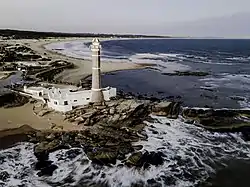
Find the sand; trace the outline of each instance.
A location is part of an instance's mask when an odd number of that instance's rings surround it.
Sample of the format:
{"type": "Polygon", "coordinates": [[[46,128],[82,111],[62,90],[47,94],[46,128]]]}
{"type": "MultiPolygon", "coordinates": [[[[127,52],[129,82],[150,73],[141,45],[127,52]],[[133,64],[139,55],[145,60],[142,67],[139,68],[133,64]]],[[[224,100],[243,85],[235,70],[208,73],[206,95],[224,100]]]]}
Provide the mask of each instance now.
{"type": "MultiPolygon", "coordinates": [[[[51,50],[46,49],[45,46],[51,43],[56,42],[63,42],[67,41],[84,40],[84,41],[89,40],[89,41],[92,39],[76,38],[64,38],[62,39],[54,39],[26,40],[10,40],[7,42],[12,43],[19,43],[23,45],[26,45],[31,48],[37,53],[44,56],[45,57],[51,58],[53,60],[64,60],[72,63],[78,68],[67,70],[66,70],[56,76],[56,79],[65,82],[74,83],[72,84],[77,84],[81,81],[80,80],[92,74],[92,62],[89,60],[79,59],[67,56],[64,55],[51,50]]],[[[145,65],[135,64],[124,62],[110,62],[106,61],[101,63],[101,71],[104,72],[108,72],[122,70],[136,69],[145,68],[145,65]]]]}
{"type": "Polygon", "coordinates": [[[40,117],[33,113],[33,104],[29,103],[25,105],[20,107],[10,108],[0,108],[0,130],[6,129],[9,128],[15,128],[19,127],[23,125],[28,125],[36,129],[41,130],[46,129],[50,129],[52,124],[53,123],[58,125],[63,126],[63,130],[74,130],[81,129],[77,126],[66,121],[64,121],[64,119],[63,115],[59,113],[53,112],[43,117],[40,117]]]}

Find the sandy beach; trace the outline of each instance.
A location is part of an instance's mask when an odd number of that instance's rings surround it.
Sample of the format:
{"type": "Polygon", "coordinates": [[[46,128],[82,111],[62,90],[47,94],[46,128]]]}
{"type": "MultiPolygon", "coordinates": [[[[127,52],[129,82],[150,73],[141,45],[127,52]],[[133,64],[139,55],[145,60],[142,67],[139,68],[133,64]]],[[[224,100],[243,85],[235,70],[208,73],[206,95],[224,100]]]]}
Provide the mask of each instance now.
{"type": "MultiPolygon", "coordinates": [[[[44,47],[47,45],[52,43],[70,41],[80,40],[85,41],[91,41],[91,39],[77,38],[65,38],[61,39],[51,39],[29,40],[14,40],[9,42],[18,42],[18,43],[26,45],[32,49],[38,54],[45,56],[52,59],[52,61],[55,60],[62,60],[67,61],[74,64],[77,68],[73,69],[66,70],[56,76],[56,79],[61,81],[66,82],[77,84],[82,79],[88,76],[92,73],[92,62],[89,60],[79,59],[63,55],[54,51],[48,50],[44,47]]],[[[121,70],[138,69],[146,67],[144,65],[128,63],[126,62],[108,62],[106,61],[101,63],[101,71],[104,72],[108,72],[121,70]]]]}
{"type": "Polygon", "coordinates": [[[29,103],[25,105],[20,107],[10,108],[0,108],[0,130],[11,128],[15,128],[19,127],[23,125],[28,125],[34,128],[39,130],[43,130],[50,129],[53,123],[54,124],[62,126],[63,126],[63,130],[75,130],[79,129],[79,127],[75,125],[63,120],[64,118],[62,114],[54,112],[52,112],[45,116],[41,117],[35,114],[33,110],[33,103],[29,103]]]}

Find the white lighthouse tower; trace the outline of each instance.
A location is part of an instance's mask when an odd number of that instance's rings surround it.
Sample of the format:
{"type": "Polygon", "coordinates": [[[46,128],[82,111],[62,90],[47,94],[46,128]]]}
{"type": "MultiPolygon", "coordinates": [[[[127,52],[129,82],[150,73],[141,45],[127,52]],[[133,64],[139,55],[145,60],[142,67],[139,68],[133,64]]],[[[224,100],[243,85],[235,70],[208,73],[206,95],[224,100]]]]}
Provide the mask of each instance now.
{"type": "Polygon", "coordinates": [[[91,49],[92,51],[92,81],[91,98],[91,102],[98,103],[100,103],[104,101],[104,98],[103,93],[101,87],[101,78],[100,61],[100,51],[101,47],[100,42],[97,38],[94,38],[92,41],[91,49]]]}

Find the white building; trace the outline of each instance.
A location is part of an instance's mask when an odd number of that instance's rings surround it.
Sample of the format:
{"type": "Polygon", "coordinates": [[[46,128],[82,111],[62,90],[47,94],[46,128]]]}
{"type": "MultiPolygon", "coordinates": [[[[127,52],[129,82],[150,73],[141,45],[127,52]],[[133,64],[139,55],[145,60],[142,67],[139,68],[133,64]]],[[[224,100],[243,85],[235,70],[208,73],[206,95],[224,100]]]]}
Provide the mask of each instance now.
{"type": "MultiPolygon", "coordinates": [[[[48,95],[48,106],[58,111],[65,112],[72,110],[73,108],[78,106],[85,105],[89,104],[91,101],[91,97],[92,91],[90,90],[75,91],[67,89],[61,89],[53,88],[49,90],[48,95]]],[[[104,96],[104,100],[107,101],[111,98],[116,96],[116,88],[105,88],[107,89],[102,89],[102,92],[104,96]]]]}
{"type": "Polygon", "coordinates": [[[109,101],[111,97],[116,97],[116,88],[106,87],[108,88],[101,88],[101,84],[100,77],[101,77],[100,73],[100,44],[98,39],[94,39],[93,44],[91,48],[93,52],[92,59],[93,57],[92,80],[92,90],[85,90],[65,88],[64,89],[58,88],[30,87],[24,86],[24,90],[25,94],[30,96],[36,99],[39,99],[43,101],[48,104],[48,107],[61,112],[66,112],[71,110],[75,107],[89,104],[91,102],[96,102],[109,101]]]}

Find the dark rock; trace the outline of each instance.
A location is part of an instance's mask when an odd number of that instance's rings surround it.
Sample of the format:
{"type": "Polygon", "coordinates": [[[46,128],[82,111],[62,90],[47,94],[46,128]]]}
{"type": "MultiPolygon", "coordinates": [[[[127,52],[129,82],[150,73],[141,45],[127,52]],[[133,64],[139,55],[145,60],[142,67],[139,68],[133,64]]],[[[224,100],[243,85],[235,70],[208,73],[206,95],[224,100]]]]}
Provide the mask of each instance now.
{"type": "Polygon", "coordinates": [[[38,161],[35,165],[35,170],[40,170],[44,168],[48,167],[54,162],[47,160],[41,160],[43,161],[38,161]]]}
{"type": "Polygon", "coordinates": [[[128,166],[140,166],[140,161],[143,155],[143,153],[141,152],[138,152],[134,153],[127,159],[126,164],[128,166]]]}
{"type": "Polygon", "coordinates": [[[68,148],[68,147],[62,144],[59,140],[56,139],[50,142],[44,141],[40,143],[34,147],[34,153],[38,160],[47,160],[48,158],[49,153],[56,151],[56,150],[68,148]]]}
{"type": "Polygon", "coordinates": [[[137,151],[141,150],[142,148],[143,150],[143,146],[141,145],[135,145],[137,146],[133,146],[133,149],[137,151]]]}
{"type": "Polygon", "coordinates": [[[134,166],[147,168],[151,165],[155,165],[156,166],[162,165],[164,161],[163,156],[164,156],[163,153],[159,152],[150,152],[150,153],[146,151],[145,153],[140,152],[134,153],[127,159],[126,164],[128,166],[134,166]]]}
{"type": "Polygon", "coordinates": [[[10,177],[9,173],[7,171],[4,171],[0,172],[0,180],[4,182],[6,182],[10,177]]]}
{"type": "Polygon", "coordinates": [[[87,155],[89,159],[93,162],[97,164],[104,165],[115,164],[116,162],[117,156],[117,152],[115,152],[111,150],[98,149],[94,149],[92,152],[88,152],[87,155]]]}
{"type": "Polygon", "coordinates": [[[165,116],[169,118],[177,119],[180,112],[180,103],[178,102],[161,102],[153,106],[152,110],[152,114],[154,115],[161,116],[165,116]]]}
{"type": "Polygon", "coordinates": [[[250,111],[246,110],[231,110],[223,109],[219,110],[209,109],[199,109],[185,108],[184,110],[183,108],[182,116],[187,119],[186,120],[191,122],[194,121],[196,125],[197,124],[207,129],[215,131],[226,132],[240,132],[244,129],[242,128],[250,126],[250,121],[249,123],[250,115],[250,111]]]}
{"type": "Polygon", "coordinates": [[[74,159],[75,158],[83,152],[79,149],[70,149],[70,150],[66,152],[66,157],[69,159],[74,159]]]}
{"type": "Polygon", "coordinates": [[[50,164],[52,165],[47,166],[49,167],[43,167],[45,168],[41,169],[41,171],[36,174],[40,177],[43,176],[52,176],[54,171],[58,168],[56,165],[50,164]]]}

